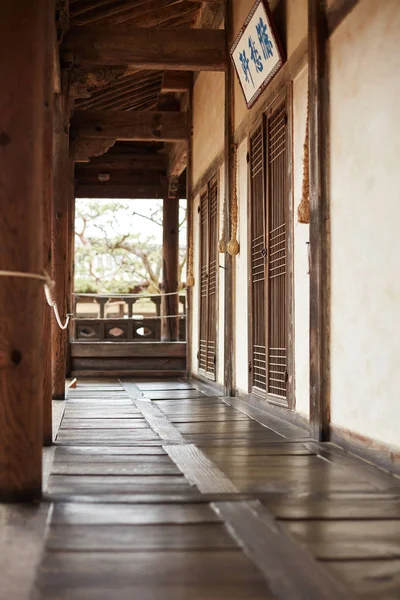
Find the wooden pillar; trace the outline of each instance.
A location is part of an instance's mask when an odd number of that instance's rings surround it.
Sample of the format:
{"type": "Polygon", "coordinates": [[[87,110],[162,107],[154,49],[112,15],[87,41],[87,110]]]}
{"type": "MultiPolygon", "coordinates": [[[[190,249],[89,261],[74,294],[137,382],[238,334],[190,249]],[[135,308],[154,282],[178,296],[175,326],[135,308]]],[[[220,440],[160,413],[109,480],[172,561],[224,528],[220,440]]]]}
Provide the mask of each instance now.
{"type": "MultiPolygon", "coordinates": [[[[68,297],[69,293],[68,280],[68,212],[70,193],[69,125],[69,108],[67,78],[63,72],[61,84],[61,93],[56,96],[54,122],[54,151],[53,160],[54,182],[53,217],[52,237],[53,279],[55,281],[54,298],[56,300],[61,319],[64,320],[68,309],[68,297]]],[[[52,322],[52,375],[53,399],[65,399],[65,382],[67,363],[67,330],[61,330],[53,317],[52,322]]]]}
{"type": "MultiPolygon", "coordinates": [[[[225,223],[226,241],[230,240],[232,195],[233,187],[233,153],[234,131],[234,83],[232,62],[229,58],[225,76],[225,146],[224,157],[225,179],[225,203],[226,209],[224,217],[225,223]]],[[[234,327],[233,323],[234,263],[234,258],[226,251],[225,256],[224,285],[224,393],[228,397],[234,395],[234,327]]],[[[225,31],[227,48],[229,49],[232,39],[232,9],[231,0],[225,0],[225,31]]]]}
{"type": "MultiPolygon", "coordinates": [[[[190,245],[193,238],[194,225],[193,220],[193,73],[191,73],[188,95],[188,108],[189,114],[188,125],[187,148],[187,162],[186,185],[186,194],[187,204],[186,213],[187,235],[187,273],[189,269],[189,259],[190,245]]],[[[186,285],[186,363],[187,375],[191,377],[192,371],[192,349],[193,341],[192,337],[193,331],[193,287],[186,285]]]]}
{"type": "MultiPolygon", "coordinates": [[[[54,48],[56,41],[54,0],[47,0],[48,8],[48,19],[47,30],[49,34],[49,42],[46,49],[46,72],[45,105],[44,138],[44,175],[43,198],[43,263],[45,272],[52,275],[52,258],[51,235],[53,208],[53,131],[54,103],[53,78],[54,48]]],[[[43,354],[43,445],[48,446],[52,444],[52,373],[51,362],[52,358],[51,341],[51,332],[52,310],[46,303],[44,313],[42,350],[43,354]]]]}
{"type": "Polygon", "coordinates": [[[178,314],[179,302],[178,295],[174,292],[178,292],[179,266],[179,197],[165,198],[163,204],[163,290],[165,294],[175,293],[172,295],[162,296],[161,341],[179,341],[179,319],[170,317],[178,314]]]}
{"type": "Polygon", "coordinates": [[[308,0],[309,38],[308,54],[309,66],[309,129],[310,151],[310,425],[311,435],[314,439],[322,441],[329,439],[330,405],[330,359],[329,355],[330,333],[330,277],[329,216],[329,81],[327,49],[328,40],[325,4],[324,0],[308,0]]]}
{"type": "MultiPolygon", "coordinates": [[[[42,209],[44,186],[44,159],[43,154],[45,107],[46,49],[47,37],[46,0],[15,0],[0,3],[0,45],[1,49],[0,72],[1,89],[0,100],[0,270],[42,275],[43,267],[43,224],[42,209]]],[[[42,351],[44,302],[43,281],[31,278],[1,276],[0,293],[0,502],[30,501],[41,497],[43,384],[43,356],[42,351]]]]}
{"type": "MultiPolygon", "coordinates": [[[[74,313],[74,307],[73,297],[74,289],[74,269],[75,241],[75,167],[73,157],[70,155],[69,164],[69,186],[68,209],[68,261],[67,284],[68,288],[67,309],[67,313],[74,313]]],[[[66,370],[69,375],[71,358],[70,353],[70,344],[74,334],[74,322],[71,317],[68,329],[67,340],[67,366],[66,370]]]]}

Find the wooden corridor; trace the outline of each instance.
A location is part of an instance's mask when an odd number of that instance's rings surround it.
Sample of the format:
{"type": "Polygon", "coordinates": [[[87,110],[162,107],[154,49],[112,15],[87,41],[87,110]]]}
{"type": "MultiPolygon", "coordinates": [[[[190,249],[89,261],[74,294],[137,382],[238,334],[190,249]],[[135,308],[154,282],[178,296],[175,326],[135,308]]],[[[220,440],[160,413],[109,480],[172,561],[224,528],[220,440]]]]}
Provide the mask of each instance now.
{"type": "MultiPolygon", "coordinates": [[[[400,480],[348,454],[332,444],[317,444],[309,440],[307,432],[233,398],[229,399],[206,395],[201,384],[179,380],[136,383],[107,380],[96,382],[88,380],[70,390],[60,426],[41,511],[47,509],[47,529],[43,527],[40,552],[28,597],[33,600],[262,600],[331,600],[361,598],[391,600],[400,599],[400,480]]],[[[30,528],[25,521],[20,532],[30,528]]],[[[23,596],[7,594],[10,600],[23,596]]]]}

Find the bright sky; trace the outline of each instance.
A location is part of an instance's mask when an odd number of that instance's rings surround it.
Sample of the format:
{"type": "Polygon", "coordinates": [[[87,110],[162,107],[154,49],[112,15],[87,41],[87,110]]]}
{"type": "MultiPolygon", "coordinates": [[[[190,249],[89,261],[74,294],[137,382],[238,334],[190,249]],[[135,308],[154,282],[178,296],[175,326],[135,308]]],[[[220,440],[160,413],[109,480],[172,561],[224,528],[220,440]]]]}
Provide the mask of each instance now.
{"type": "MultiPolygon", "coordinates": [[[[150,221],[153,212],[157,211],[156,219],[162,221],[162,200],[115,200],[117,202],[122,204],[125,208],[118,211],[116,222],[112,226],[106,225],[107,215],[103,219],[99,219],[98,222],[105,226],[108,235],[135,233],[140,233],[142,241],[152,238],[152,242],[156,244],[162,244],[162,226],[150,221]]],[[[88,206],[92,203],[108,203],[113,202],[113,200],[91,199],[76,199],[77,207],[83,207],[88,206]]],[[[186,222],[180,230],[180,246],[186,246],[186,222]]],[[[100,235],[99,229],[91,225],[87,230],[87,235],[94,237],[100,235]]],[[[180,218],[180,222],[184,217],[184,207],[187,201],[181,201],[180,218]]],[[[77,228],[79,231],[80,225],[78,220],[77,228]]]]}

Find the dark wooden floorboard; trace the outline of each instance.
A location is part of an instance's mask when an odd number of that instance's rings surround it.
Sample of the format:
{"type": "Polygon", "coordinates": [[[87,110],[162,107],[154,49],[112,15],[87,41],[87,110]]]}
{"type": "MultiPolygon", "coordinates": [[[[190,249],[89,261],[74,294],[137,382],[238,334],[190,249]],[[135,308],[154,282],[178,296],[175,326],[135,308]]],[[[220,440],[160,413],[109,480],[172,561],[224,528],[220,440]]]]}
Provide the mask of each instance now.
{"type": "Polygon", "coordinates": [[[81,381],[69,393],[53,455],[46,497],[51,506],[46,536],[42,539],[43,555],[29,600],[283,600],[400,599],[400,480],[348,454],[332,444],[312,443],[307,431],[268,413],[266,402],[250,406],[238,399],[215,396],[211,387],[186,380],[111,380],[103,381],[81,381]]]}

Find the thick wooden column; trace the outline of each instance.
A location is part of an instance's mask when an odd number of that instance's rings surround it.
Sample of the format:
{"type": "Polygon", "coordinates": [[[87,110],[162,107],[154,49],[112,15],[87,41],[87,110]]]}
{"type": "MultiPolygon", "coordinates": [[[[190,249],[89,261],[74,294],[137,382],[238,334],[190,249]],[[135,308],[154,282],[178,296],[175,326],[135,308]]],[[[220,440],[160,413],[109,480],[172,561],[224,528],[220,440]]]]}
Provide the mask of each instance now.
{"type": "MultiPolygon", "coordinates": [[[[187,201],[186,217],[187,233],[187,273],[189,273],[189,260],[190,244],[193,243],[193,233],[194,229],[193,216],[193,74],[190,74],[190,81],[188,95],[188,109],[189,115],[188,126],[187,149],[186,197],[187,201]]],[[[193,287],[186,285],[186,362],[187,374],[189,377],[192,373],[192,347],[194,340],[192,339],[193,331],[193,287]]]]}
{"type": "MultiPolygon", "coordinates": [[[[163,290],[166,294],[173,293],[178,291],[179,268],[179,198],[175,197],[173,198],[165,198],[163,204],[163,290]]],[[[178,294],[162,297],[162,313],[161,328],[161,341],[179,341],[179,319],[170,317],[178,314],[179,302],[178,294]]]]}
{"type": "MultiPolygon", "coordinates": [[[[56,301],[61,319],[64,320],[66,315],[69,291],[68,284],[68,212],[70,193],[69,127],[69,106],[66,74],[62,74],[61,93],[56,96],[54,122],[54,152],[53,156],[54,188],[52,240],[53,270],[53,278],[55,282],[54,297],[56,301]]],[[[61,330],[53,317],[52,322],[52,375],[53,399],[65,399],[65,382],[67,363],[67,330],[61,330]]]]}
{"type": "MultiPolygon", "coordinates": [[[[0,99],[0,270],[42,275],[43,267],[43,230],[42,203],[44,187],[43,151],[45,107],[46,41],[46,0],[14,0],[0,3],[0,46],[1,50],[0,71],[1,90],[0,99]]],[[[43,282],[37,279],[6,276],[1,276],[0,289],[0,501],[14,502],[35,500],[41,497],[42,447],[43,361],[42,349],[44,301],[43,282]]]]}
{"type": "MultiPolygon", "coordinates": [[[[54,0],[47,0],[48,8],[48,17],[47,30],[49,34],[49,42],[46,49],[46,72],[44,138],[44,176],[43,199],[43,263],[45,272],[52,275],[52,258],[51,237],[53,206],[53,132],[54,102],[53,77],[54,47],[56,40],[54,0]]],[[[51,343],[51,331],[52,309],[46,303],[44,313],[42,350],[43,354],[43,445],[48,446],[52,444],[52,373],[51,362],[52,358],[51,343]]]]}
{"type": "MultiPolygon", "coordinates": [[[[233,187],[233,153],[234,131],[234,82],[232,61],[229,59],[225,75],[225,149],[224,156],[225,178],[225,201],[226,211],[224,216],[225,222],[226,241],[230,240],[232,195],[233,187]]],[[[225,365],[224,372],[224,394],[231,397],[234,393],[234,322],[233,318],[234,308],[234,257],[225,252],[224,289],[224,361],[225,365]]],[[[231,0],[225,0],[225,32],[227,49],[232,41],[232,11],[231,0]]]]}
{"type": "Polygon", "coordinates": [[[310,423],[311,435],[314,439],[323,441],[329,439],[330,405],[330,358],[329,354],[330,334],[330,288],[329,205],[329,81],[327,47],[328,40],[325,4],[324,0],[308,0],[309,36],[308,56],[309,62],[309,129],[310,151],[310,423]]]}

